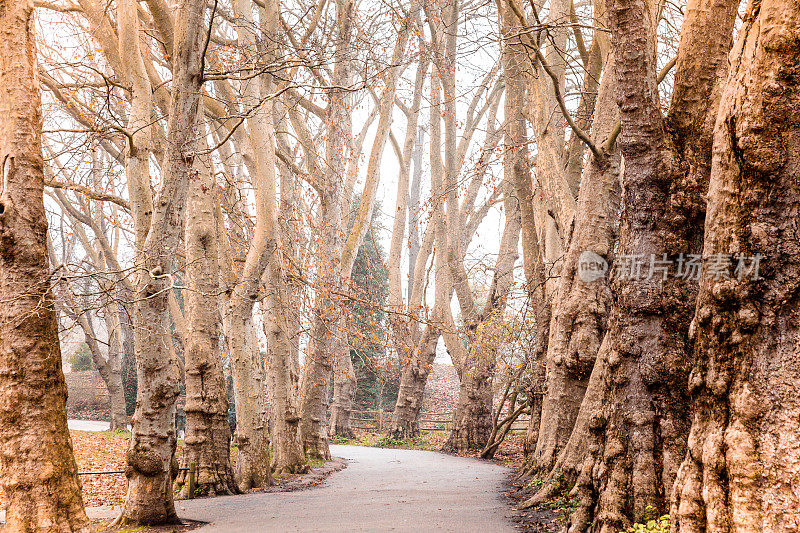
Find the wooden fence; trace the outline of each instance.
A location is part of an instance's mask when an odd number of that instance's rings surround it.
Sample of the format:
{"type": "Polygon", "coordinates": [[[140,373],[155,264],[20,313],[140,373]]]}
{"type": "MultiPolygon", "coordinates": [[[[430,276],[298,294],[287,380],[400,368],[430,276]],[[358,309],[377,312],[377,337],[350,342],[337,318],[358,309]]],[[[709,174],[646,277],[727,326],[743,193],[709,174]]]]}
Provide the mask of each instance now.
{"type": "MultiPolygon", "coordinates": [[[[353,411],[351,414],[351,424],[353,428],[364,429],[381,432],[388,428],[391,421],[392,415],[392,411],[367,410],[362,411],[353,411]]],[[[419,419],[419,425],[421,431],[433,432],[437,431],[448,432],[452,429],[453,411],[447,412],[421,412],[419,419]]],[[[525,432],[527,428],[529,417],[520,416],[512,425],[511,433],[525,432]]]]}

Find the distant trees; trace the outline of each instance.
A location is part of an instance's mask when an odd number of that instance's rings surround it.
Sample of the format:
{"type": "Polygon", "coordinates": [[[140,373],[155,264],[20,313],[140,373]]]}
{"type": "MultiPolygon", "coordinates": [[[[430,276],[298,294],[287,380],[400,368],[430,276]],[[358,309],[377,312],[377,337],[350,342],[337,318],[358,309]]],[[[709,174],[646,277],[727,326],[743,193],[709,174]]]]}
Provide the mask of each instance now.
{"type": "Polygon", "coordinates": [[[384,325],[386,319],[385,312],[389,280],[385,262],[385,253],[379,239],[381,231],[379,224],[380,203],[376,203],[370,226],[360,247],[354,264],[350,287],[353,300],[345,304],[349,315],[348,341],[356,385],[352,400],[354,407],[360,410],[371,409],[385,409],[395,403],[399,378],[397,361],[387,354],[387,332],[384,325]]]}

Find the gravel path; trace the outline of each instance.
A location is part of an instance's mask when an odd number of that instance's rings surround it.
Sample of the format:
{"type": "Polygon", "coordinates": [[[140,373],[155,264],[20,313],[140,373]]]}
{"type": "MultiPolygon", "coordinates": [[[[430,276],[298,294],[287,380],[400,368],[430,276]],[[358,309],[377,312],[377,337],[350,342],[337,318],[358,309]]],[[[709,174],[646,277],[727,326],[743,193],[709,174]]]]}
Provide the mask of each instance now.
{"type": "Polygon", "coordinates": [[[513,513],[499,492],[507,475],[507,470],[502,466],[467,458],[456,457],[428,451],[398,450],[351,446],[331,446],[331,454],[348,459],[348,468],[334,474],[321,486],[296,492],[266,493],[175,502],[181,517],[210,523],[196,531],[204,533],[220,532],[345,531],[407,531],[510,532],[516,530],[508,517],[513,513]]]}

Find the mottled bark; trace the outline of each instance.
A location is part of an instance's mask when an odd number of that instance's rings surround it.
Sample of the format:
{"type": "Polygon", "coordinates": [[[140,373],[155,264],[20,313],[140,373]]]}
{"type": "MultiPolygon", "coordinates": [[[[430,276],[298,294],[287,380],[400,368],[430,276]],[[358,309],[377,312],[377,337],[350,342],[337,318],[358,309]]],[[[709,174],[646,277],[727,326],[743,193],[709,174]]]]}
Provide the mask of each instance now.
{"type": "MultiPolygon", "coordinates": [[[[619,154],[613,148],[611,153],[604,153],[600,159],[592,155],[581,183],[575,226],[558,282],[550,325],[546,362],[545,392],[536,449],[532,457],[532,472],[542,476],[552,469],[560,452],[570,438],[599,348],[605,333],[611,297],[607,273],[603,270],[591,270],[587,267],[593,264],[599,269],[611,262],[616,241],[620,197],[619,180],[619,154]]],[[[619,117],[614,92],[614,57],[608,57],[598,96],[592,137],[597,145],[601,145],[615,127],[619,117]]]]}
{"type": "MultiPolygon", "coordinates": [[[[718,85],[727,68],[726,56],[731,44],[737,1],[690,0],[682,28],[674,90],[668,118],[662,117],[658,99],[655,26],[657,5],[646,0],[616,0],[610,12],[622,130],[618,142],[625,161],[619,255],[629,257],[639,254],[647,260],[699,252],[702,240],[703,202],[709,174],[711,128],[719,99],[718,85]]],[[[588,442],[589,453],[577,489],[582,495],[582,505],[571,519],[576,530],[617,531],[635,521],[645,520],[648,505],[665,513],[679,463],[685,454],[689,415],[687,382],[690,359],[689,328],[698,282],[656,270],[652,275],[630,276],[624,267],[617,270],[612,285],[614,298],[609,323],[608,369],[602,382],[603,408],[592,420],[588,442]]]]}
{"type": "Polygon", "coordinates": [[[800,531],[800,442],[799,392],[800,360],[797,356],[800,316],[797,287],[800,253],[795,230],[800,197],[797,179],[800,166],[800,6],[793,0],[751,1],[731,57],[733,62],[716,121],[703,255],[731,254],[730,279],[707,277],[701,283],[693,326],[696,349],[689,384],[692,400],[692,416],[687,453],[675,481],[671,511],[673,532],[779,532],[800,531]],[[764,254],[757,277],[753,271],[736,271],[738,255],[747,257],[764,254]]]}
{"type": "Polygon", "coordinates": [[[186,400],[185,448],[180,464],[194,475],[194,487],[189,487],[187,470],[182,473],[176,482],[180,497],[239,493],[230,460],[230,427],[228,419],[228,400],[219,351],[220,324],[219,271],[215,213],[216,191],[207,158],[201,158],[189,176],[184,241],[185,245],[187,290],[183,293],[188,327],[184,348],[184,365],[186,400]],[[188,494],[193,488],[196,494],[188,494]]]}
{"type": "Polygon", "coordinates": [[[0,318],[0,488],[6,513],[5,531],[26,531],[89,532],[90,524],[85,513],[68,429],[65,404],[67,392],[62,370],[57,321],[50,287],[46,244],[47,224],[43,201],[44,176],[41,137],[42,118],[37,72],[33,2],[22,1],[0,4],[0,26],[2,33],[0,53],[0,170],[2,181],[0,192],[0,318]]]}
{"type": "Polygon", "coordinates": [[[227,312],[223,322],[227,343],[231,350],[232,360],[234,393],[236,401],[236,416],[237,422],[235,436],[238,454],[235,470],[236,480],[241,490],[246,491],[255,488],[266,486],[270,480],[270,461],[267,419],[264,401],[264,368],[259,351],[255,330],[250,317],[245,318],[241,312],[227,312]]]}
{"type": "MultiPolygon", "coordinates": [[[[168,141],[161,169],[162,185],[154,201],[149,224],[144,227],[148,206],[142,204],[134,211],[138,252],[145,271],[140,271],[136,279],[137,296],[134,315],[138,386],[137,408],[133,418],[133,429],[126,457],[128,486],[125,504],[117,522],[148,525],[178,522],[173,500],[172,483],[177,472],[176,465],[175,403],[179,392],[180,372],[175,360],[170,329],[168,295],[173,283],[171,271],[179,244],[188,178],[195,155],[202,78],[203,30],[204,3],[197,0],[186,0],[178,6],[175,29],[176,47],[172,63],[173,85],[168,124],[168,141]]],[[[127,33],[119,38],[122,43],[135,42],[138,50],[138,17],[135,3],[124,0],[119,5],[119,14],[127,33]]],[[[147,182],[136,184],[141,189],[149,188],[149,176],[147,182]]]]}

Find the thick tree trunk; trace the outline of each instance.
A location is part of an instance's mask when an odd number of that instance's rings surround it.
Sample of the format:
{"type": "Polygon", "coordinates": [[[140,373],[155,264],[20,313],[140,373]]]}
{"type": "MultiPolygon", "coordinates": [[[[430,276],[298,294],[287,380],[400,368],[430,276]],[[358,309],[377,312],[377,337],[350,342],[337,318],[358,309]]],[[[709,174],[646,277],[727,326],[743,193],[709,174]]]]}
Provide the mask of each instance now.
{"type": "Polygon", "coordinates": [[[440,336],[438,329],[429,324],[425,329],[410,361],[403,366],[397,400],[388,433],[393,439],[405,440],[419,435],[418,419],[422,406],[422,401],[425,387],[431,366],[436,356],[436,349],[440,336]]]}
{"type": "Polygon", "coordinates": [[[591,470],[583,468],[584,463],[592,465],[595,458],[587,445],[590,429],[597,426],[607,395],[607,390],[604,386],[607,375],[610,338],[607,332],[598,352],[580,408],[571,434],[550,471],[538,478],[542,482],[538,491],[526,501],[521,504],[519,508],[529,508],[561,495],[565,487],[574,486],[572,494],[585,497],[578,488],[590,484],[591,470]]]}
{"type": "MultiPolygon", "coordinates": [[[[532,473],[543,475],[549,472],[572,433],[595,360],[605,333],[611,297],[606,269],[611,259],[617,236],[616,225],[620,200],[619,177],[619,155],[615,152],[598,159],[592,156],[581,184],[575,227],[563,265],[554,302],[547,350],[545,391],[536,448],[532,458],[532,473]]],[[[593,134],[594,142],[599,145],[609,136],[619,120],[614,91],[614,65],[612,56],[606,64],[597,100],[593,134]]]]}
{"type": "Polygon", "coordinates": [[[41,139],[42,116],[37,74],[33,2],[7,2],[0,7],[0,26],[3,30],[0,50],[0,156],[2,179],[0,194],[0,322],[0,490],[4,498],[6,531],[89,532],[90,524],[85,513],[68,429],[65,405],[67,392],[61,365],[61,356],[53,298],[50,290],[46,243],[47,225],[43,201],[44,178],[41,139]]]}
{"type": "Polygon", "coordinates": [[[182,497],[192,497],[198,494],[213,495],[238,493],[230,460],[230,427],[228,419],[228,397],[220,359],[219,346],[220,329],[219,318],[220,299],[218,295],[219,275],[215,212],[215,187],[205,158],[195,166],[189,177],[185,234],[187,290],[184,297],[188,330],[185,347],[184,364],[186,399],[185,411],[186,419],[185,447],[181,462],[195,476],[194,487],[190,487],[187,478],[189,474],[185,470],[176,483],[182,497]],[[193,488],[196,494],[188,494],[193,488]]]}
{"type": "MultiPolygon", "coordinates": [[[[300,391],[300,432],[306,457],[330,459],[327,438],[327,402],[329,383],[332,367],[333,350],[335,345],[335,336],[344,334],[336,329],[338,322],[336,315],[341,312],[337,307],[341,303],[326,292],[338,285],[339,260],[341,241],[338,227],[327,230],[321,240],[319,253],[321,273],[320,285],[317,291],[312,320],[310,345],[307,353],[300,391]]],[[[331,212],[325,207],[327,203],[324,197],[322,203],[322,219],[326,225],[330,223],[324,214],[331,212]]],[[[335,213],[341,213],[337,202],[336,202],[335,213]]]]}
{"type": "Polygon", "coordinates": [[[245,319],[242,312],[235,310],[227,312],[223,321],[227,343],[231,350],[235,401],[236,405],[236,427],[235,436],[238,452],[235,475],[240,490],[244,491],[265,486],[270,482],[270,459],[267,420],[264,399],[263,377],[264,371],[254,327],[249,317],[245,319]]]}
{"type": "Polygon", "coordinates": [[[608,370],[603,375],[602,410],[592,420],[587,447],[592,451],[584,464],[577,489],[583,495],[580,509],[571,517],[575,530],[615,531],[646,518],[648,506],[665,513],[680,461],[685,454],[689,417],[687,386],[690,347],[689,330],[698,281],[660,262],[666,257],[680,263],[682,257],[700,252],[704,199],[709,174],[710,134],[719,98],[718,83],[726,71],[737,1],[691,0],[683,23],[670,113],[666,119],[661,114],[657,85],[655,22],[656,4],[647,0],[616,0],[610,12],[616,63],[616,79],[622,126],[619,143],[625,162],[619,253],[613,282],[614,298],[609,324],[608,370]],[[644,275],[637,274],[635,264],[637,257],[647,262],[644,275]]]}
{"type": "MultiPolygon", "coordinates": [[[[176,523],[178,519],[173,503],[172,482],[177,473],[175,415],[175,404],[179,391],[180,373],[174,357],[167,296],[174,282],[170,271],[179,245],[188,176],[193,164],[202,79],[203,29],[204,3],[197,0],[186,0],[179,6],[176,18],[176,47],[173,57],[173,88],[168,125],[168,141],[162,165],[162,186],[153,204],[152,215],[146,230],[146,240],[142,242],[145,214],[140,212],[137,221],[137,245],[145,271],[140,273],[137,280],[137,297],[134,316],[138,385],[137,408],[133,418],[133,429],[127,455],[128,490],[124,507],[117,522],[147,525],[176,523]]],[[[135,4],[125,1],[119,10],[128,32],[134,32],[139,23],[135,4]]],[[[136,184],[142,189],[149,189],[149,182],[136,184]]],[[[138,45],[138,35],[127,37],[138,45]]]]}
{"type": "Polygon", "coordinates": [[[701,283],[694,321],[696,358],[689,381],[693,413],[687,451],[675,482],[671,510],[674,532],[777,532],[800,531],[800,445],[797,440],[800,433],[800,359],[796,356],[800,335],[800,304],[796,288],[800,273],[800,252],[795,231],[800,195],[797,179],[800,162],[800,7],[795,0],[751,1],[732,56],[733,63],[723,95],[716,125],[703,258],[722,254],[730,276],[707,276],[701,283]],[[749,258],[764,254],[759,270],[736,269],[753,266],[749,258]]]}

